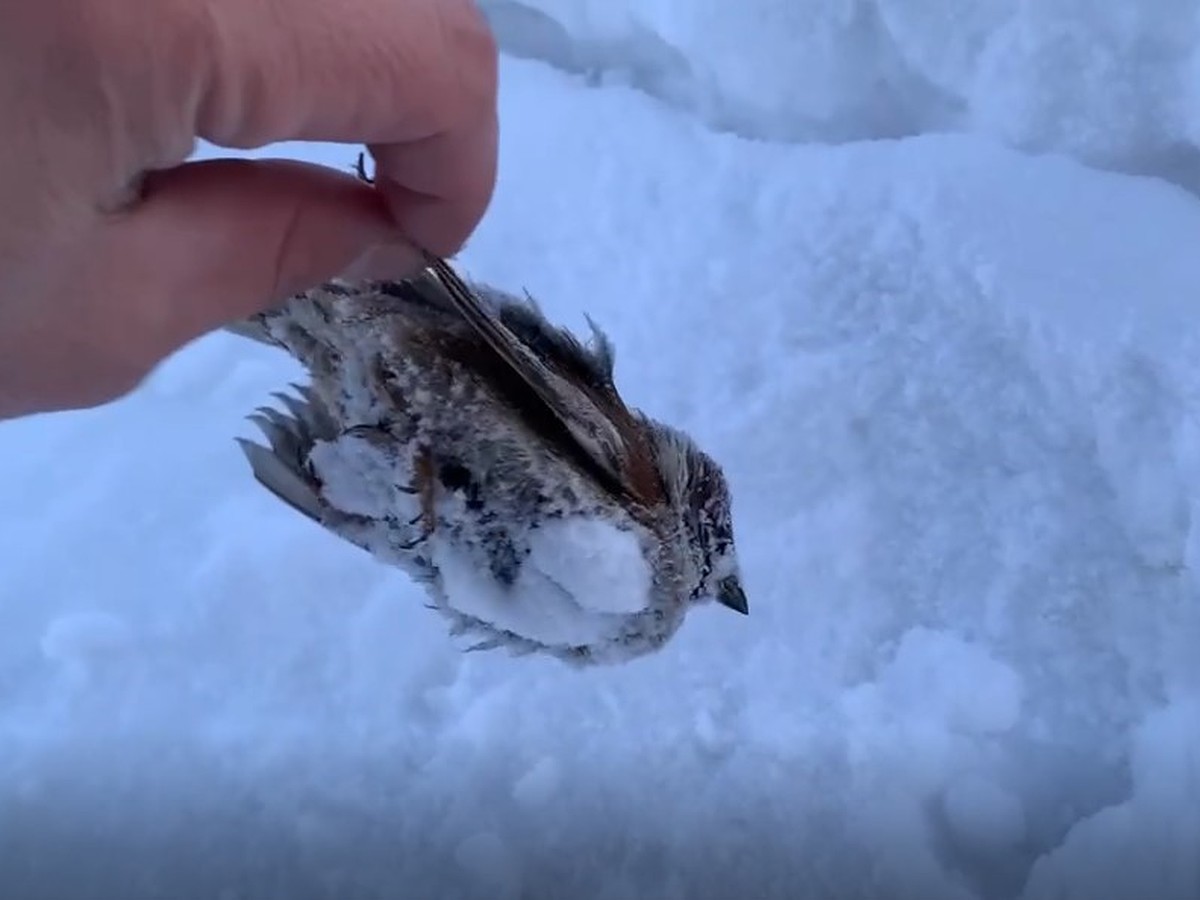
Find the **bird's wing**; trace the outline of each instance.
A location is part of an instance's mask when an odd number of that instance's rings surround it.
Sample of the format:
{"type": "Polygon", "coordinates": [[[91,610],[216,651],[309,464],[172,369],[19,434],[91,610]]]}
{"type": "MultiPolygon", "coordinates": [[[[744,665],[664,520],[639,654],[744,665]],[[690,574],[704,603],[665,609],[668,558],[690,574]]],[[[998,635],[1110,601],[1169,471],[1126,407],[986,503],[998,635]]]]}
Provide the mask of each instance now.
{"type": "Polygon", "coordinates": [[[453,307],[473,329],[529,387],[548,410],[566,429],[586,456],[621,485],[626,486],[627,480],[622,461],[627,453],[626,442],[612,419],[588,393],[573,387],[535,355],[493,314],[483,305],[473,292],[445,261],[429,255],[427,263],[445,291],[453,307]]]}

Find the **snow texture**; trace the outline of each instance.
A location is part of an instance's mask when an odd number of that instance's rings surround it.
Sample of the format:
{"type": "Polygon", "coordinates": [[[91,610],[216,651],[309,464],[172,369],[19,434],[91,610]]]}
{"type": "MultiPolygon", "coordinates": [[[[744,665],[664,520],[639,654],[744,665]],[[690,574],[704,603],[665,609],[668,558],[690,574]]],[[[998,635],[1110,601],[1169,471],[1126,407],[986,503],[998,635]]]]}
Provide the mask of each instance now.
{"type": "MultiPolygon", "coordinates": [[[[279,504],[251,480],[232,436],[252,434],[244,415],[301,373],[282,355],[225,334],[205,337],[164,364],[133,396],[104,409],[0,424],[0,604],[0,873],[7,897],[247,897],[912,898],[922,900],[1197,900],[1200,889],[1200,407],[1200,209],[1189,173],[1200,131],[1195,3],[864,1],[488,3],[509,54],[502,67],[502,169],[494,206],[460,262],[469,275],[536,296],[551,317],[583,330],[588,312],[614,337],[621,392],[652,415],[689,430],[728,470],[751,616],[700,609],[662,652],[623,666],[577,673],[552,660],[462,653],[415,585],[279,504]]],[[[350,166],[355,148],[287,145],[271,151],[350,166]]]]}
{"type": "Polygon", "coordinates": [[[433,563],[439,571],[447,604],[453,609],[517,635],[554,646],[598,646],[618,639],[626,622],[620,615],[644,610],[649,600],[650,573],[634,534],[595,520],[547,521],[530,534],[530,555],[524,560],[513,586],[501,586],[490,573],[477,569],[466,552],[446,541],[431,541],[433,563]]]}
{"type": "Polygon", "coordinates": [[[1195,0],[1141,0],[1131,4],[1092,0],[742,0],[735,5],[719,0],[480,0],[504,48],[515,55],[538,59],[601,83],[632,84],[693,113],[714,128],[758,138],[836,142],[952,131],[973,131],[1026,150],[1063,152],[1101,167],[1156,174],[1200,189],[1200,4],[1195,0]]]}
{"type": "Polygon", "coordinates": [[[530,534],[530,555],[526,562],[569,593],[584,610],[631,615],[646,609],[652,584],[651,572],[643,557],[637,538],[633,533],[601,520],[576,518],[567,520],[549,520],[530,534]]]}

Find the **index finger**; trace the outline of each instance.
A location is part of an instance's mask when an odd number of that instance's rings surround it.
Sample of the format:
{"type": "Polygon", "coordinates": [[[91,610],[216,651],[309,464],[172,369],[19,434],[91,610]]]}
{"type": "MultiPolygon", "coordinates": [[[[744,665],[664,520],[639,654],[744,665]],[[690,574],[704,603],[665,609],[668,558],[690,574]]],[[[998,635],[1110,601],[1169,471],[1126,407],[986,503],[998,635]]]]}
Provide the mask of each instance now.
{"type": "Polygon", "coordinates": [[[216,145],[251,148],[286,139],[367,143],[377,161],[377,182],[405,236],[438,255],[452,255],[475,227],[490,201],[496,174],[497,49],[489,27],[473,0],[200,0],[208,3],[212,65],[196,107],[196,133],[216,145]]]}

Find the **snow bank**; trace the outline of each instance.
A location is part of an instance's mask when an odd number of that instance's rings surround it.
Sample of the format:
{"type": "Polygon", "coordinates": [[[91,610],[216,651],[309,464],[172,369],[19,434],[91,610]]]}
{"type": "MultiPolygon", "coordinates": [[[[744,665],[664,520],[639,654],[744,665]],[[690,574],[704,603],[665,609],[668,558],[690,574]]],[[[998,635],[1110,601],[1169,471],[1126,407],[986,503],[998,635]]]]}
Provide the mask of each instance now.
{"type": "Polygon", "coordinates": [[[1105,167],[1158,172],[1195,188],[1200,187],[1200,30],[1200,3],[1190,0],[1108,3],[1074,0],[756,0],[482,0],[505,49],[600,78],[629,81],[700,115],[713,125],[757,137],[826,141],[884,137],[947,130],[976,131],[1022,148],[1065,153],[1105,167]]]}

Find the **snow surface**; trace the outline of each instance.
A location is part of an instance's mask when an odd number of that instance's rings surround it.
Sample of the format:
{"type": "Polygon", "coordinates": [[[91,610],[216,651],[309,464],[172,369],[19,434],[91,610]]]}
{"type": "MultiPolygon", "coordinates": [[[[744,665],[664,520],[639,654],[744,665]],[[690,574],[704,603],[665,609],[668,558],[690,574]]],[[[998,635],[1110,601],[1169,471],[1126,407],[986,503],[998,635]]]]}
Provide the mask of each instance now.
{"type": "MultiPolygon", "coordinates": [[[[301,373],[281,355],[226,335],[210,335],[168,361],[134,396],[104,409],[0,425],[0,604],[0,870],[7,897],[73,884],[79,897],[832,897],[1069,900],[1200,897],[1200,519],[1199,365],[1200,205],[1184,188],[1198,139],[1196,3],[960,3],[902,1],[546,3],[490,5],[512,52],[548,59],[504,61],[501,182],[492,212],[461,260],[470,275],[537,296],[549,314],[583,330],[586,311],[613,335],[622,391],[651,414],[689,430],[727,466],[752,616],[700,609],[661,653],[618,668],[576,672],[552,660],[462,653],[417,587],[285,508],[252,481],[232,436],[253,434],[243,416],[301,373]]],[[[287,146],[280,151],[350,166],[355,149],[287,146]]]]}
{"type": "Polygon", "coordinates": [[[1200,188],[1200,4],[1193,0],[970,0],[684,0],[480,0],[504,48],[517,55],[544,60],[601,82],[633,84],[692,112],[712,126],[752,137],[830,141],[906,136],[932,131],[974,131],[1027,150],[1059,150],[1100,166],[1159,174],[1200,188]]]}

